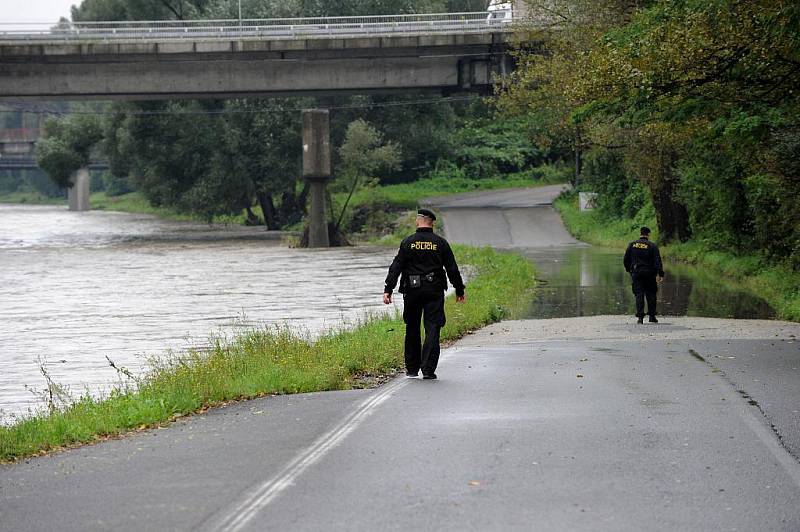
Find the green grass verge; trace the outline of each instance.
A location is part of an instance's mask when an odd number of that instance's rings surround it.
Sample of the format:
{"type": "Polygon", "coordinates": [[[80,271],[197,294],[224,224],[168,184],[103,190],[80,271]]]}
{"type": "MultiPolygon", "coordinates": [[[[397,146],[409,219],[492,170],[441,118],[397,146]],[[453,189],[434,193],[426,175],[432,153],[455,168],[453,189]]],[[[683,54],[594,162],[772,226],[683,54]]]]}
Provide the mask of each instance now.
{"type": "MultiPolygon", "coordinates": [[[[706,271],[725,278],[739,286],[765,299],[775,310],[778,318],[800,322],[800,273],[785,265],[771,263],[763,257],[755,255],[739,255],[714,249],[712,245],[701,241],[690,241],[685,243],[672,244],[660,247],[664,259],[688,263],[701,267],[706,271]]],[[[576,238],[597,245],[622,249],[637,236],[639,229],[643,224],[653,228],[653,240],[658,241],[655,218],[652,208],[644,209],[636,218],[620,219],[610,219],[598,211],[579,212],[576,196],[569,195],[556,200],[555,205],[568,229],[576,238]]]]}
{"type": "MultiPolygon", "coordinates": [[[[548,180],[534,181],[529,174],[516,174],[501,177],[478,179],[471,179],[459,177],[447,177],[427,178],[408,183],[396,184],[362,189],[356,192],[351,200],[351,206],[380,202],[384,202],[396,208],[415,209],[420,199],[431,196],[448,195],[475,191],[522,187],[530,187],[551,184],[548,180]]],[[[338,193],[333,196],[337,203],[343,203],[346,193],[338,193]]]]}
{"type": "Polygon", "coordinates": [[[67,201],[66,198],[55,198],[43,195],[37,192],[14,192],[10,193],[0,194],[0,203],[17,204],[50,205],[66,205],[67,201]]]}
{"type": "Polygon", "coordinates": [[[201,216],[177,212],[175,209],[156,207],[152,206],[146,198],[138,192],[134,192],[116,196],[109,196],[104,192],[96,192],[91,194],[90,199],[90,205],[93,210],[105,210],[139,214],[143,214],[154,215],[166,219],[184,221],[205,221],[201,216]]]}
{"type": "MultiPolygon", "coordinates": [[[[62,410],[21,419],[11,426],[0,427],[0,461],[6,462],[71,446],[96,441],[138,429],[160,425],[181,416],[229,401],[278,394],[347,389],[358,385],[364,375],[390,374],[402,366],[403,324],[399,316],[375,316],[350,329],[329,332],[312,341],[286,328],[266,328],[249,331],[228,339],[216,338],[210,351],[168,355],[152,362],[151,370],[138,384],[119,388],[103,399],[83,398],[62,410]]],[[[447,322],[441,333],[443,341],[452,341],[472,330],[521,310],[530,299],[534,284],[533,268],[529,261],[518,255],[454,245],[455,253],[460,263],[471,265],[477,274],[469,281],[466,304],[456,304],[451,296],[446,302],[447,322]]]]}

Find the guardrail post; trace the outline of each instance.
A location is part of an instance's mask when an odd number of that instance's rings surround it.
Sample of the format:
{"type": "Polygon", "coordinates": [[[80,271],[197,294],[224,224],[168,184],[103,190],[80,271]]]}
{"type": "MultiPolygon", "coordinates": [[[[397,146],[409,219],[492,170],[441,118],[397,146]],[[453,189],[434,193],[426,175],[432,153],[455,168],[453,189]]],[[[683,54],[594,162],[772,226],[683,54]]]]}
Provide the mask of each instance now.
{"type": "Polygon", "coordinates": [[[309,234],[308,243],[309,248],[330,246],[326,208],[326,187],[331,175],[331,153],[330,144],[329,113],[328,109],[311,109],[302,111],[303,129],[303,177],[308,181],[310,188],[309,234]]]}

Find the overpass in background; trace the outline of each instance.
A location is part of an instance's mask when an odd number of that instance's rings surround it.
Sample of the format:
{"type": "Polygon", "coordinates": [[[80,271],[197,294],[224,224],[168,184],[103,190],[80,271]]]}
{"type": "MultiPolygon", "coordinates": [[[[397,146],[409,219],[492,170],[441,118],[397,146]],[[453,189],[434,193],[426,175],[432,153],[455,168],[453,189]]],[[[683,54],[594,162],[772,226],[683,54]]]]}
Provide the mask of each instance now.
{"type": "Polygon", "coordinates": [[[510,11],[469,13],[256,20],[67,23],[47,29],[0,23],[0,100],[220,98],[251,96],[314,95],[428,90],[442,92],[489,91],[496,75],[502,76],[513,68],[509,52],[514,23],[510,11]]]}

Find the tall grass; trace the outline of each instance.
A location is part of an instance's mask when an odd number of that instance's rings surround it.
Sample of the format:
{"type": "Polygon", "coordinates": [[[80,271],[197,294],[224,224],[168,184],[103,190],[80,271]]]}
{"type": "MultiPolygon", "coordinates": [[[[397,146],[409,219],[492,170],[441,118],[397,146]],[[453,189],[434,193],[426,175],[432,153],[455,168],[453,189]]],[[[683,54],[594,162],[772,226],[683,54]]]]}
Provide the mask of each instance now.
{"type": "MultiPolygon", "coordinates": [[[[770,262],[767,258],[753,254],[738,255],[716,249],[712,243],[695,240],[684,243],[677,243],[660,247],[665,260],[674,260],[696,265],[718,276],[729,280],[766,300],[775,310],[779,318],[800,322],[800,273],[785,264],[770,262]]],[[[644,211],[634,218],[609,219],[597,211],[579,212],[576,197],[567,196],[558,199],[555,203],[568,230],[577,238],[596,245],[621,249],[638,236],[639,227],[646,225],[654,229],[652,239],[658,241],[654,213],[644,211]]]]}
{"type": "MultiPolygon", "coordinates": [[[[137,429],[159,425],[181,416],[225,402],[267,395],[345,389],[359,386],[364,375],[387,375],[401,367],[404,326],[399,315],[367,317],[354,328],[330,331],[314,340],[286,328],[260,328],[228,338],[215,338],[211,349],[163,356],[151,362],[150,370],[140,381],[120,386],[103,399],[86,396],[62,409],[25,418],[8,427],[0,427],[0,461],[9,461],[65,447],[91,442],[137,429]]],[[[476,274],[468,283],[466,304],[456,304],[450,297],[446,302],[447,324],[442,331],[443,341],[455,340],[471,330],[516,313],[529,301],[534,285],[532,265],[522,256],[462,246],[453,246],[459,263],[471,265],[476,274]]]]}

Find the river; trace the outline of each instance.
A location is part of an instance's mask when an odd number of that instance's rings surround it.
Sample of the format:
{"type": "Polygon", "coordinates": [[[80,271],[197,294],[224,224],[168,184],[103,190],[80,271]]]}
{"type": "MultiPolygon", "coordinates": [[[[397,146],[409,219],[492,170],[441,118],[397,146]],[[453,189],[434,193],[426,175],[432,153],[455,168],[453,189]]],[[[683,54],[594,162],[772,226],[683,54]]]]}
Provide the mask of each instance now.
{"type": "Polygon", "coordinates": [[[33,392],[46,386],[39,364],[40,358],[55,382],[68,387],[73,395],[101,392],[118,378],[105,357],[136,372],[141,371],[147,356],[204,344],[212,333],[230,333],[243,327],[265,324],[289,324],[312,334],[356,320],[368,312],[385,310],[379,294],[394,251],[371,247],[308,250],[288,248],[277,240],[264,240],[260,228],[212,228],[204,224],[164,221],[151,216],[104,212],[72,213],[62,207],[0,205],[0,410],[5,421],[41,404],[33,392]]]}

